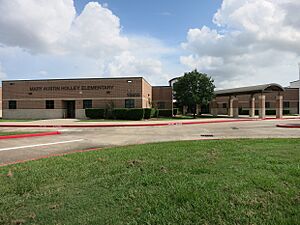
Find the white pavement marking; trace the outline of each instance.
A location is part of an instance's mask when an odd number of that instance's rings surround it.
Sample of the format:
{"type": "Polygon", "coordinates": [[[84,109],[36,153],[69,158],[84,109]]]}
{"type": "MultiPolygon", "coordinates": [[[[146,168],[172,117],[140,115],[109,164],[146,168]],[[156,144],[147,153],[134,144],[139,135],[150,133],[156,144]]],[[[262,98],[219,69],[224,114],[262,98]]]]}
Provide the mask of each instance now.
{"type": "Polygon", "coordinates": [[[44,146],[54,145],[61,144],[76,142],[79,142],[85,140],[83,139],[77,139],[75,140],[64,141],[58,142],[48,143],[42,144],[30,145],[26,146],[12,147],[8,148],[4,148],[0,149],[0,151],[5,151],[18,149],[27,148],[37,147],[44,146]]]}

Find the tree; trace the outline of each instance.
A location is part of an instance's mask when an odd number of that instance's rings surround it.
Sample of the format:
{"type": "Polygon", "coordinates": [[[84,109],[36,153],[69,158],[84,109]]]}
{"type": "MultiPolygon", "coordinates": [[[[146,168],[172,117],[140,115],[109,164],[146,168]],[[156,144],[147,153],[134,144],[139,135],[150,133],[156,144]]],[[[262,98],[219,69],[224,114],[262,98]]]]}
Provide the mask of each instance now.
{"type": "Polygon", "coordinates": [[[209,103],[212,99],[214,95],[214,90],[215,86],[214,84],[214,80],[206,74],[200,73],[196,70],[189,72],[184,74],[184,76],[178,78],[177,82],[174,84],[173,88],[174,92],[174,96],[177,101],[178,105],[182,107],[187,106],[191,108],[195,118],[196,113],[196,109],[197,105],[205,105],[209,103]]]}

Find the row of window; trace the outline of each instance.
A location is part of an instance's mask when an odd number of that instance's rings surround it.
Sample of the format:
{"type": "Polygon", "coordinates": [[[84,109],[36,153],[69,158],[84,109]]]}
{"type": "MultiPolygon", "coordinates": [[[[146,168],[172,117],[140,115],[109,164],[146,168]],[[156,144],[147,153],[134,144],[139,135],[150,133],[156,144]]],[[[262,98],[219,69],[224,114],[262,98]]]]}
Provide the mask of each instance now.
{"type": "MultiPolygon", "coordinates": [[[[289,108],[290,106],[290,102],[283,102],[283,108],[289,108]]],[[[269,102],[265,102],[265,107],[267,108],[271,108],[271,103],[269,102]]],[[[223,103],[222,107],[225,108],[227,108],[227,103],[223,103]]]]}
{"type": "MultiPolygon", "coordinates": [[[[133,99],[125,99],[125,108],[135,108],[135,100],[133,99]]],[[[54,100],[46,100],[45,103],[45,108],[48,109],[53,109],[55,108],[54,104],[54,100]]],[[[83,109],[90,108],[92,108],[93,107],[92,100],[83,100],[83,109]]],[[[17,109],[17,101],[15,100],[10,100],[8,103],[9,109],[17,109]]]]}

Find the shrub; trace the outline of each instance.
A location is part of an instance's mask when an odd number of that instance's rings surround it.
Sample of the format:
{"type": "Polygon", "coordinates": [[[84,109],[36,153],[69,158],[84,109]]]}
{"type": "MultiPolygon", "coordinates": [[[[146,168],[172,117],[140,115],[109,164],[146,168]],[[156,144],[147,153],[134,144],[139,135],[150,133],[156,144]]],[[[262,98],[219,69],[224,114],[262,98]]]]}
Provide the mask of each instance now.
{"type": "Polygon", "coordinates": [[[249,115],[249,110],[243,110],[241,107],[239,110],[239,115],[249,115]]]}
{"type": "Polygon", "coordinates": [[[85,113],[86,117],[87,117],[91,119],[101,119],[105,118],[105,111],[106,111],[105,109],[93,108],[87,108],[86,110],[85,108],[85,113]]]}
{"type": "Polygon", "coordinates": [[[117,108],[113,110],[113,117],[116,119],[123,120],[127,119],[127,117],[128,109],[126,108],[117,108]]]}
{"type": "Polygon", "coordinates": [[[178,108],[173,108],[173,115],[177,115],[178,111],[178,108]]]}
{"type": "Polygon", "coordinates": [[[266,110],[266,115],[276,115],[276,110],[266,110]]]}
{"type": "Polygon", "coordinates": [[[159,109],[158,112],[158,116],[161,117],[172,117],[172,109],[159,109]]]}
{"type": "Polygon", "coordinates": [[[290,114],[290,110],[283,110],[283,114],[286,115],[290,114]]]}
{"type": "Polygon", "coordinates": [[[154,108],[152,108],[151,113],[151,118],[156,117],[157,119],[158,115],[158,110],[154,108]]]}
{"type": "Polygon", "coordinates": [[[131,120],[140,120],[144,118],[144,109],[142,108],[138,108],[140,109],[128,109],[126,115],[126,119],[131,120]]]}
{"type": "Polygon", "coordinates": [[[145,108],[144,111],[144,119],[150,119],[151,117],[152,108],[145,108]]]}

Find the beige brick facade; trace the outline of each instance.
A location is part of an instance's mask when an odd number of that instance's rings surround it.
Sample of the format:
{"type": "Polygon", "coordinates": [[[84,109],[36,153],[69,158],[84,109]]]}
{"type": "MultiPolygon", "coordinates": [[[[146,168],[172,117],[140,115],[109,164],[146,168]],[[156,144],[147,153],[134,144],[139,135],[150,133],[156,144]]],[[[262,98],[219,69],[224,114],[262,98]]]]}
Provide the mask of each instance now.
{"type": "Polygon", "coordinates": [[[153,107],[156,107],[162,109],[171,109],[172,107],[172,87],[170,86],[156,86],[152,87],[152,101],[153,107]]]}
{"type": "Polygon", "coordinates": [[[123,78],[104,78],[82,79],[63,79],[41,80],[28,80],[2,81],[3,93],[3,100],[2,104],[3,110],[3,118],[62,118],[69,117],[67,111],[69,109],[68,102],[72,103],[76,118],[85,118],[84,101],[87,100],[92,102],[92,108],[126,108],[125,102],[129,100],[134,103],[130,107],[139,108],[150,108],[152,101],[152,86],[146,80],[141,77],[125,77],[123,78]],[[54,107],[50,109],[46,102],[47,100],[54,101],[54,107]]]}

